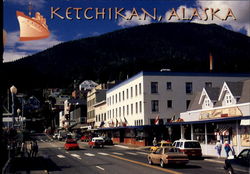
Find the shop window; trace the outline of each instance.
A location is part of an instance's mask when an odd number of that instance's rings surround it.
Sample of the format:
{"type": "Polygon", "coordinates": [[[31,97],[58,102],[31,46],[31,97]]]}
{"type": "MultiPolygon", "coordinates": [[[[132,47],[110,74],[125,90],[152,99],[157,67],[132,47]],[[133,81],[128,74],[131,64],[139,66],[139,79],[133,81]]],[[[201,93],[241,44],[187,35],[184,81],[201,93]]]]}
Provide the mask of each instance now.
{"type": "Polygon", "coordinates": [[[198,125],[193,125],[193,136],[194,140],[196,140],[200,142],[201,143],[205,144],[205,125],[203,124],[196,124],[198,125]]]}

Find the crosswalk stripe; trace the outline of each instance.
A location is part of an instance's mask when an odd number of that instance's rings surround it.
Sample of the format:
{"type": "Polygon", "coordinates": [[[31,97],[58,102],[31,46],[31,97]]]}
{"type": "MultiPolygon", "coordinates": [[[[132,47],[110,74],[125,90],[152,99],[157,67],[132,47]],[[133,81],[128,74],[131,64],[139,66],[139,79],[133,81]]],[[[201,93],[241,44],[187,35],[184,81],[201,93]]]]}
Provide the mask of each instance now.
{"type": "Polygon", "coordinates": [[[125,152],[126,154],[133,155],[138,155],[135,153],[129,152],[125,152]]]}
{"type": "Polygon", "coordinates": [[[77,154],[72,154],[70,155],[79,159],[83,159],[77,154]]]}
{"type": "Polygon", "coordinates": [[[101,152],[98,153],[98,154],[106,156],[106,155],[110,155],[109,154],[101,152]]]}
{"type": "Polygon", "coordinates": [[[123,155],[125,154],[114,152],[113,153],[114,154],[119,155],[123,155]]]}
{"type": "Polygon", "coordinates": [[[61,158],[65,158],[65,156],[63,155],[57,155],[57,157],[61,158]]]}
{"type": "Polygon", "coordinates": [[[85,155],[90,156],[96,156],[94,154],[88,153],[84,153],[85,155]]]}
{"type": "Polygon", "coordinates": [[[144,152],[136,152],[139,154],[148,155],[148,153],[144,152]]]}

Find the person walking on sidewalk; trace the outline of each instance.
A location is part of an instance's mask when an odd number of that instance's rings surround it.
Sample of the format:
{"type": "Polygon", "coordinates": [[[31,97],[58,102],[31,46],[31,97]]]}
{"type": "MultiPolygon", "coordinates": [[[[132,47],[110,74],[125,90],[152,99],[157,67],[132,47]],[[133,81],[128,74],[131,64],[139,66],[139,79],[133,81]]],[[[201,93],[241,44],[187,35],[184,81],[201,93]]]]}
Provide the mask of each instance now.
{"type": "Polygon", "coordinates": [[[31,157],[36,157],[38,152],[38,148],[37,141],[33,141],[32,144],[32,150],[31,157]]]}
{"type": "Polygon", "coordinates": [[[27,145],[25,141],[23,141],[21,145],[21,157],[25,157],[25,155],[27,151],[27,145]]]}
{"type": "Polygon", "coordinates": [[[229,153],[231,150],[231,148],[228,142],[229,141],[225,141],[224,147],[226,154],[227,157],[229,157],[229,153]]]}
{"type": "Polygon", "coordinates": [[[27,149],[28,157],[31,157],[32,155],[32,140],[28,145],[27,149]]]}
{"type": "Polygon", "coordinates": [[[157,142],[156,137],[154,137],[153,144],[153,146],[157,146],[157,142]]]}
{"type": "Polygon", "coordinates": [[[217,142],[215,148],[216,149],[218,158],[222,157],[221,156],[222,144],[221,145],[220,140],[217,140],[217,142]]]}

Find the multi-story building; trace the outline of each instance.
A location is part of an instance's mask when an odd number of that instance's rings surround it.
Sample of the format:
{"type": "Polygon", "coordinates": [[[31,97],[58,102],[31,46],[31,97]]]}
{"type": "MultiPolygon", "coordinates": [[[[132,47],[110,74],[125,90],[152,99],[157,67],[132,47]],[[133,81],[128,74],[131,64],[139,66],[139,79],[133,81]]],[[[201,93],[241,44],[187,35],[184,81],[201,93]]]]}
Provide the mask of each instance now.
{"type": "Polygon", "coordinates": [[[93,129],[95,122],[95,109],[94,105],[106,99],[106,92],[107,90],[105,85],[98,85],[90,91],[88,92],[87,97],[87,122],[93,129]]]}
{"type": "Polygon", "coordinates": [[[105,123],[104,120],[106,120],[106,100],[102,100],[104,101],[101,101],[97,103],[94,105],[95,111],[95,123],[94,127],[96,128],[101,127],[103,127],[105,123]]]}
{"type": "Polygon", "coordinates": [[[202,73],[188,73],[166,72],[141,72],[107,91],[107,121],[119,122],[121,120],[127,123],[128,126],[151,125],[155,123],[156,119],[159,118],[159,123],[162,124],[174,117],[179,117],[179,113],[186,111],[191,101],[194,97],[194,91],[201,91],[204,86],[221,86],[224,81],[237,81],[247,79],[248,75],[226,74],[202,73]]]}
{"type": "MultiPolygon", "coordinates": [[[[107,91],[106,99],[107,105],[107,114],[104,127],[108,128],[117,127],[139,126],[162,125],[172,119],[175,119],[179,117],[180,113],[186,111],[194,97],[195,91],[201,91],[204,86],[210,87],[222,85],[224,81],[236,81],[248,79],[250,74],[230,74],[208,73],[189,73],[167,72],[140,72],[134,76],[115,86],[107,91]]],[[[121,130],[120,133],[115,133],[116,141],[120,142],[124,142],[127,135],[130,138],[134,136],[136,137],[145,143],[150,142],[153,136],[159,136],[160,140],[168,133],[162,132],[149,135],[149,132],[136,132],[132,134],[126,135],[126,130],[121,130]],[[150,138],[146,140],[147,137],[151,137],[150,138]]]]}

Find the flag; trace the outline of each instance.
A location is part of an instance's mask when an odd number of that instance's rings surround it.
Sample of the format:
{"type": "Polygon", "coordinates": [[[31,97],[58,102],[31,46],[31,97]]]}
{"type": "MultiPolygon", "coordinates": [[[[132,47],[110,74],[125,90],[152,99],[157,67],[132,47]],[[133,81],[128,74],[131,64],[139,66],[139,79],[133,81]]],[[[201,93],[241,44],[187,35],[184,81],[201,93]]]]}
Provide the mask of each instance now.
{"type": "Polygon", "coordinates": [[[156,116],[155,120],[154,124],[155,122],[155,125],[159,125],[159,120],[160,120],[159,116],[160,115],[156,116]]]}

